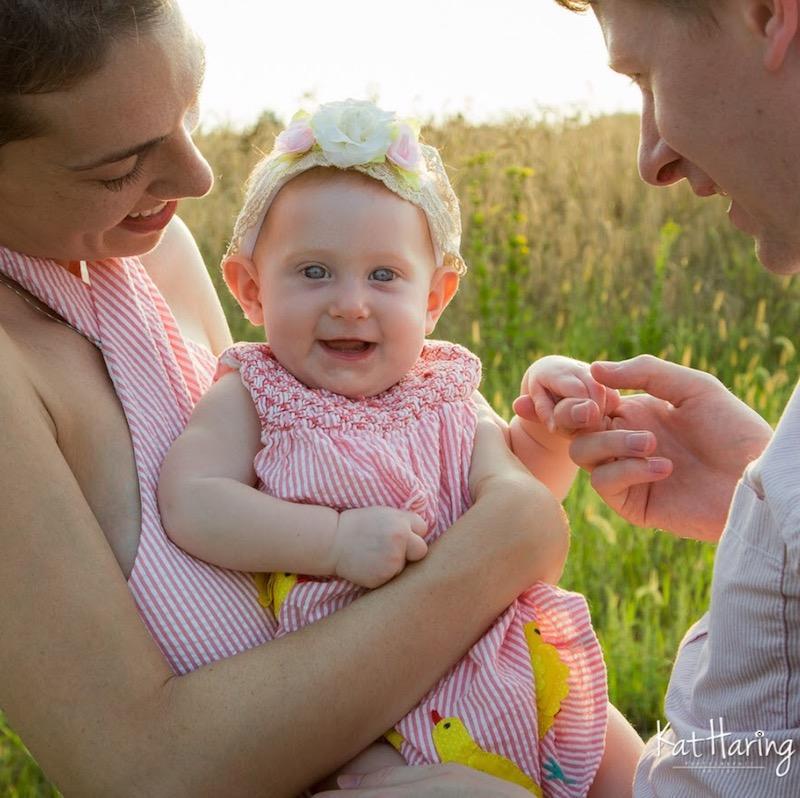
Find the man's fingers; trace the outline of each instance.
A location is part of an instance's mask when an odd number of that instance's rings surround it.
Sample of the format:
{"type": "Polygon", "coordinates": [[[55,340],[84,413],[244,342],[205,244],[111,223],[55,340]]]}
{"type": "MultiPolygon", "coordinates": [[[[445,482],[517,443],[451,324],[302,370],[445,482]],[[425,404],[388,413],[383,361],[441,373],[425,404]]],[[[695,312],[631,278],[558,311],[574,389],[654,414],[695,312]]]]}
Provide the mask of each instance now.
{"type": "Polygon", "coordinates": [[[579,466],[588,471],[592,471],[599,466],[616,458],[644,458],[652,455],[656,448],[657,443],[655,435],[648,431],[607,430],[598,432],[591,432],[578,436],[571,444],[569,453],[572,460],[579,466]]]}
{"type": "Polygon", "coordinates": [[[641,355],[621,362],[598,361],[591,365],[592,376],[599,382],[610,388],[645,391],[651,395],[665,400],[677,406],[689,398],[708,389],[714,378],[704,372],[696,370],[663,360],[650,355],[641,355]]]}
{"type": "Polygon", "coordinates": [[[553,411],[554,427],[563,433],[569,434],[590,429],[600,429],[603,420],[599,406],[593,400],[582,398],[565,398],[558,402],[553,411]]]}
{"type": "Polygon", "coordinates": [[[672,462],[665,458],[633,458],[619,460],[599,466],[592,471],[591,478],[591,484],[600,496],[613,506],[613,499],[622,495],[629,489],[637,485],[659,481],[669,476],[672,471],[672,462]]]}
{"type": "Polygon", "coordinates": [[[422,517],[415,513],[409,512],[410,524],[410,528],[415,534],[424,538],[428,533],[428,526],[426,522],[422,517]]]}

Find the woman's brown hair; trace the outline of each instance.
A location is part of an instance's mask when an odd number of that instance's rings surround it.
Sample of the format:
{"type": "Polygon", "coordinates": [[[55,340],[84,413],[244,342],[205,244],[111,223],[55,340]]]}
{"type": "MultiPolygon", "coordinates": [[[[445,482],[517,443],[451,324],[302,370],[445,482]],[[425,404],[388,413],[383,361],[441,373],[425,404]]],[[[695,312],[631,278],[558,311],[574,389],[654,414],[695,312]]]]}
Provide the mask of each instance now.
{"type": "Polygon", "coordinates": [[[114,40],[124,36],[141,34],[157,23],[174,4],[174,0],[0,0],[0,147],[12,141],[33,137],[45,131],[45,122],[25,107],[24,96],[66,90],[101,67],[114,40]]]}

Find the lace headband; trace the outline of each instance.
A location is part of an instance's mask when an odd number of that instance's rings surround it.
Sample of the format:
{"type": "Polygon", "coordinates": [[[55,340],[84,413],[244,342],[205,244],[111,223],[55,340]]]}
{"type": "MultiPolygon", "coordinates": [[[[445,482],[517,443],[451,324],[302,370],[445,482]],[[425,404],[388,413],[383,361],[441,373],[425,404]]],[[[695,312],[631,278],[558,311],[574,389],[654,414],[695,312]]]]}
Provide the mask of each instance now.
{"type": "Polygon", "coordinates": [[[295,115],[290,125],[277,136],[273,150],[258,163],[248,179],[245,200],[235,224],[227,255],[238,254],[251,257],[266,214],[277,193],[289,180],[315,167],[327,167],[358,171],[383,183],[388,189],[422,209],[427,218],[438,264],[462,274],[467,270],[460,253],[461,226],[459,205],[436,148],[418,142],[419,130],[413,123],[399,119],[392,112],[386,112],[369,102],[348,100],[323,105],[312,115],[302,113],[295,115]]]}

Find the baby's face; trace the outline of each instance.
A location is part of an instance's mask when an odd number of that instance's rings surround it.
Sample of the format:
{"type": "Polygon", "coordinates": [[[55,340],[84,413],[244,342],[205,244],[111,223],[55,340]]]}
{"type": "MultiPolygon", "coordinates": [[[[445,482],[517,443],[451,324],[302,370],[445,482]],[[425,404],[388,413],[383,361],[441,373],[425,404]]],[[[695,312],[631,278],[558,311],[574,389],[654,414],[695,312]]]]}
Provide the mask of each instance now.
{"type": "Polygon", "coordinates": [[[324,169],[304,173],[283,187],[269,209],[253,254],[266,337],[280,363],[305,384],[357,399],[381,393],[400,380],[419,356],[426,334],[432,331],[440,311],[436,299],[437,285],[446,281],[455,291],[456,276],[437,268],[427,222],[422,210],[391,192],[380,183],[357,173],[324,169]]]}

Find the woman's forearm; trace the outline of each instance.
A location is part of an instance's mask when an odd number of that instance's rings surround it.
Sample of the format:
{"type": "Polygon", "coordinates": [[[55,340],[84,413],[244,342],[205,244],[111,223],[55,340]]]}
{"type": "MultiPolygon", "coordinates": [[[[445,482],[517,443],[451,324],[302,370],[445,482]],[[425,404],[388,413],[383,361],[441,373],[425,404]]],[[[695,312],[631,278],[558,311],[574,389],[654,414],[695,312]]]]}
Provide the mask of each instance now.
{"type": "Polygon", "coordinates": [[[409,710],[527,584],[542,576],[543,562],[564,543],[565,529],[561,509],[550,494],[502,458],[509,456],[501,435],[496,460],[490,458],[472,483],[478,497],[475,506],[433,546],[425,559],[382,588],[323,621],[297,633],[181,677],[174,677],[139,617],[122,573],[60,450],[44,407],[26,380],[9,372],[0,384],[0,417],[14,418],[0,452],[0,621],[5,643],[0,648],[0,705],[48,775],[67,796],[292,795],[352,756],[409,710]]]}
{"type": "Polygon", "coordinates": [[[531,490],[531,482],[499,481],[488,485],[472,510],[432,547],[428,557],[379,590],[374,591],[328,619],[268,645],[172,681],[165,687],[170,700],[160,702],[162,737],[174,751],[166,759],[192,762],[192,790],[201,794],[248,794],[268,786],[270,796],[291,796],[362,749],[406,713],[528,584],[542,575],[530,533],[531,517],[540,525],[553,525],[543,540],[564,539],[563,516],[557,502],[545,489],[531,490]],[[210,744],[198,745],[197,735],[181,736],[175,729],[195,729],[203,725],[210,744]],[[230,773],[232,755],[239,763],[234,780],[230,773]]]}

